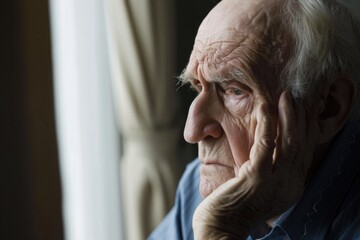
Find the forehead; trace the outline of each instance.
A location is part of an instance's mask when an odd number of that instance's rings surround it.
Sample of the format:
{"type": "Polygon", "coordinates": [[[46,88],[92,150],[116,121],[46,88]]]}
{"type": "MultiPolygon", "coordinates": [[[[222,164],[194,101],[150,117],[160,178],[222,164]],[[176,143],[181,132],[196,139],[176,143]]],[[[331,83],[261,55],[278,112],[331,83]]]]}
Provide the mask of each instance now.
{"type": "Polygon", "coordinates": [[[276,75],[279,70],[279,66],[284,58],[285,38],[284,33],[279,26],[281,25],[280,6],[280,0],[223,0],[214,8],[204,20],[199,29],[189,63],[185,71],[186,75],[195,78],[199,78],[201,74],[205,79],[210,81],[218,75],[222,75],[232,71],[240,71],[250,78],[259,78],[259,74],[267,68],[266,72],[271,72],[276,75]]]}
{"type": "Polygon", "coordinates": [[[280,5],[280,0],[224,0],[214,7],[203,21],[199,28],[197,38],[212,38],[214,34],[218,33],[224,30],[234,30],[234,32],[253,31],[266,31],[269,29],[268,24],[275,20],[274,16],[278,14],[278,8],[280,5]]]}

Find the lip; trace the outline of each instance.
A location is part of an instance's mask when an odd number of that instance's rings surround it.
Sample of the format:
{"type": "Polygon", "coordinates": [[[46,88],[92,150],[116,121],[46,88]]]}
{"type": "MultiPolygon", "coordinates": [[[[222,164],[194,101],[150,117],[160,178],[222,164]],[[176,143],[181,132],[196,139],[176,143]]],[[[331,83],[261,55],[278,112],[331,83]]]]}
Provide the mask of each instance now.
{"type": "Polygon", "coordinates": [[[230,166],[224,164],[217,160],[213,160],[205,159],[206,160],[201,160],[202,164],[207,165],[218,165],[230,168],[230,166]]]}

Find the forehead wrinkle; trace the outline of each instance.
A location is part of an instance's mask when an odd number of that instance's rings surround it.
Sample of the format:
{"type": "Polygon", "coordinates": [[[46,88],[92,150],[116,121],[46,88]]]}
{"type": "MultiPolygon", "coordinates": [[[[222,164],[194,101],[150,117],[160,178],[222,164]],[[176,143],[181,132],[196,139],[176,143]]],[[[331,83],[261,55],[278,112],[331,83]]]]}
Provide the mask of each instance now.
{"type": "Polygon", "coordinates": [[[244,38],[243,42],[223,42],[215,44],[211,44],[200,56],[196,58],[197,64],[197,69],[202,68],[202,72],[206,80],[210,82],[216,82],[228,80],[238,80],[240,77],[240,75],[234,73],[241,73],[241,81],[245,83],[250,79],[254,82],[251,84],[256,84],[256,79],[253,72],[254,68],[251,66],[251,62],[256,62],[256,60],[260,54],[251,48],[251,42],[244,38]]]}
{"type": "MultiPolygon", "coordinates": [[[[199,78],[198,74],[205,74],[204,78],[209,81],[217,81],[230,69],[234,67],[242,70],[246,77],[248,79],[257,85],[263,76],[265,69],[271,67],[275,69],[271,70],[276,78],[276,71],[282,68],[278,66],[284,61],[284,51],[286,44],[284,40],[286,33],[280,30],[282,24],[280,15],[274,13],[278,11],[276,4],[266,1],[259,1],[259,6],[248,11],[243,10],[231,17],[223,12],[219,16],[218,20],[208,18],[208,22],[200,27],[195,43],[193,51],[188,67],[195,77],[199,78]]],[[[227,13],[231,12],[240,5],[233,4],[227,13]]],[[[249,3],[254,0],[246,1],[249,3]]]]}
{"type": "Polygon", "coordinates": [[[204,67],[205,72],[216,69],[220,71],[226,66],[228,62],[238,57],[237,50],[246,39],[246,35],[237,33],[231,30],[225,30],[218,33],[214,36],[203,41],[202,39],[197,38],[194,45],[193,51],[191,55],[188,67],[193,67],[192,71],[195,71],[195,66],[197,69],[200,65],[203,69],[204,67]]]}
{"type": "Polygon", "coordinates": [[[217,74],[221,72],[227,71],[228,66],[230,62],[236,60],[238,56],[236,53],[238,48],[239,48],[240,44],[236,42],[232,42],[228,41],[229,42],[218,42],[210,44],[205,50],[199,59],[199,63],[202,65],[205,77],[210,80],[212,75],[217,74]]]}

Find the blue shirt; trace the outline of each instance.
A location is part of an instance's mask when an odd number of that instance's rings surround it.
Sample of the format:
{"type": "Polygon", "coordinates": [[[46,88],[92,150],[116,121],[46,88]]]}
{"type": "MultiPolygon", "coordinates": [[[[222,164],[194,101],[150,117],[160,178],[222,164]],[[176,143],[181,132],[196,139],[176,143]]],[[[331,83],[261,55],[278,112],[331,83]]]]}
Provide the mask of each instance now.
{"type": "MultiPolygon", "coordinates": [[[[321,165],[312,181],[306,189],[302,197],[297,204],[292,207],[275,220],[275,227],[261,240],[277,240],[284,239],[288,240],[309,239],[313,240],[328,239],[330,240],[335,239],[347,240],[360,239],[360,122],[349,122],[338,135],[327,155],[321,165]]],[[[199,191],[200,174],[199,173],[200,161],[196,159],[189,164],[179,183],[175,205],[155,231],[150,236],[147,240],[193,240],[192,217],[196,208],[202,200],[199,191]]],[[[249,235],[248,240],[254,239],[249,235]]]]}

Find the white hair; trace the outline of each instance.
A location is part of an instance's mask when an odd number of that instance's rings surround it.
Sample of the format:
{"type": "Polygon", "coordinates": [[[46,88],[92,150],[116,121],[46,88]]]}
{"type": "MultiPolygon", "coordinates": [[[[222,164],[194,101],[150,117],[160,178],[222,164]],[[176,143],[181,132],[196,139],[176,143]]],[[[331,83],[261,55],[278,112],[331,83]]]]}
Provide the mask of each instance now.
{"type": "MultiPolygon", "coordinates": [[[[360,78],[360,22],[356,10],[352,11],[351,7],[343,2],[336,0],[285,0],[284,17],[284,23],[292,36],[295,46],[288,63],[283,69],[282,76],[284,87],[290,90],[295,99],[310,99],[315,92],[320,87],[327,81],[332,81],[340,74],[345,74],[355,82],[358,89],[360,78]]],[[[360,118],[359,101],[358,93],[356,103],[353,110],[353,118],[360,118]]]]}

